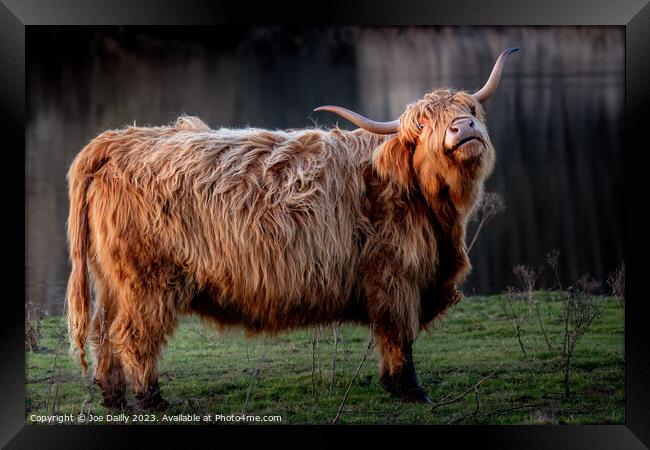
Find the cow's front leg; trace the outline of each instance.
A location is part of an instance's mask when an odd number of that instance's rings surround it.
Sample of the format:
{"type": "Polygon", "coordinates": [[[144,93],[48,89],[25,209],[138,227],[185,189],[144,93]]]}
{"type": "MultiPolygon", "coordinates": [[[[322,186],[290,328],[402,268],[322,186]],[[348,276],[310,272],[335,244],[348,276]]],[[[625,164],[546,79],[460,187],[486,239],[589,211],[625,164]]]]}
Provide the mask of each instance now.
{"type": "Polygon", "coordinates": [[[412,349],[412,342],[407,342],[401,341],[389,330],[378,327],[375,330],[375,339],[377,343],[381,354],[380,375],[380,382],[381,386],[393,395],[403,400],[413,402],[432,403],[424,389],[420,386],[413,362],[412,349]]]}

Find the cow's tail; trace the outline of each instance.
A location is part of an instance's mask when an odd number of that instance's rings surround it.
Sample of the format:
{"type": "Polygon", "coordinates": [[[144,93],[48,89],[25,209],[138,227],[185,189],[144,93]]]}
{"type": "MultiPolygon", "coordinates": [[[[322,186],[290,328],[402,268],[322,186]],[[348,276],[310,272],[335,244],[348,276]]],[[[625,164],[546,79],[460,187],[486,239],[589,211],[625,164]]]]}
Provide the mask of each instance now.
{"type": "Polygon", "coordinates": [[[85,147],[74,160],[68,172],[69,195],[70,205],[67,228],[71,265],[71,271],[67,287],[66,298],[68,333],[70,341],[70,354],[74,359],[77,355],[85,376],[88,366],[86,359],[86,345],[91,317],[91,303],[90,288],[88,280],[88,236],[87,191],[95,172],[103,165],[107,158],[108,145],[102,142],[99,137],[85,147]]]}

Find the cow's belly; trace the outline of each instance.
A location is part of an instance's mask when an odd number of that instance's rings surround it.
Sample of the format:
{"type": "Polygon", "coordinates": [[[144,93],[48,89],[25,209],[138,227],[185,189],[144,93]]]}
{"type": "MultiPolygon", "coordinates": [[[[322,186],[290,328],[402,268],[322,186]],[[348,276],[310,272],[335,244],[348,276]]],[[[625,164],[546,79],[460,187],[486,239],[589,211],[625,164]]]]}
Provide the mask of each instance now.
{"type": "Polygon", "coordinates": [[[348,322],[367,323],[368,317],[364,300],[360,296],[352,294],[347,298],[340,301],[334,302],[327,298],[300,299],[296,301],[288,302],[281,299],[272,299],[252,298],[248,300],[240,299],[225,299],[207,289],[202,291],[193,298],[190,304],[190,311],[223,326],[240,326],[252,333],[266,332],[273,333],[280,331],[307,327],[312,325],[327,324],[338,322],[348,322]]]}

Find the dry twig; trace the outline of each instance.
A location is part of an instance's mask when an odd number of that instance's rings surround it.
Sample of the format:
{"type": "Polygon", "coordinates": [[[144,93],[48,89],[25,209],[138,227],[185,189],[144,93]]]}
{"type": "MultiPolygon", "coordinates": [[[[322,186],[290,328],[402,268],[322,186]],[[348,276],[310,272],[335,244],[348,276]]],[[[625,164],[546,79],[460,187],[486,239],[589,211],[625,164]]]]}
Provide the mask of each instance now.
{"type": "Polygon", "coordinates": [[[467,253],[469,254],[475,243],[482,228],[497,214],[505,210],[505,204],[501,195],[495,192],[489,192],[484,195],[480,202],[476,211],[477,211],[478,218],[474,220],[478,220],[477,228],[471,241],[467,248],[467,253]]]}
{"type": "Polygon", "coordinates": [[[521,314],[520,308],[515,309],[514,303],[518,303],[519,294],[513,287],[508,287],[504,296],[504,301],[501,305],[505,315],[508,320],[512,321],[518,341],[524,357],[527,357],[526,349],[522,339],[523,324],[524,324],[527,318],[527,314],[521,314]],[[510,315],[508,312],[508,305],[510,308],[510,315]]]}
{"type": "Polygon", "coordinates": [[[334,323],[333,327],[334,347],[333,352],[332,367],[329,388],[329,397],[332,396],[335,374],[337,358],[338,339],[341,325],[338,323],[334,323]]]}
{"type": "Polygon", "coordinates": [[[264,351],[260,352],[260,356],[258,360],[257,364],[251,374],[251,379],[247,391],[244,403],[242,406],[242,414],[244,413],[249,401],[252,388],[255,379],[259,376],[261,368],[261,364],[265,357],[268,350],[267,346],[263,342],[264,347],[264,351]]]}
{"type": "MultiPolygon", "coordinates": [[[[63,323],[59,324],[57,340],[54,359],[50,374],[51,382],[48,386],[48,390],[45,405],[45,412],[48,413],[50,402],[50,398],[52,391],[52,387],[55,383],[55,388],[54,397],[52,403],[52,415],[55,415],[55,409],[58,396],[58,383],[54,381],[60,379],[61,367],[59,364],[56,378],[54,374],[56,370],[58,361],[65,335],[66,335],[63,323]]],[[[63,309],[63,317],[67,317],[67,302],[64,302],[63,309]]]]}
{"type": "Polygon", "coordinates": [[[358,365],[349,383],[341,403],[337,411],[336,417],[333,419],[332,424],[337,424],[339,420],[344,406],[347,399],[352,386],[360,371],[362,367],[365,362],[370,351],[374,345],[373,333],[371,328],[369,338],[366,349],[361,360],[358,365]]]}
{"type": "Polygon", "coordinates": [[[442,400],[435,404],[431,408],[431,412],[433,412],[438,408],[442,406],[454,403],[462,399],[468,395],[471,391],[476,391],[477,399],[477,408],[475,412],[477,414],[479,406],[478,387],[485,381],[491,378],[496,374],[496,370],[480,380],[474,385],[461,394],[457,396],[450,400],[442,400]]]}
{"type": "Polygon", "coordinates": [[[538,277],[542,269],[536,270],[531,267],[520,265],[513,267],[513,272],[519,279],[522,285],[528,301],[529,309],[530,311],[530,305],[534,305],[535,311],[539,326],[551,355],[556,353],[545,329],[539,308],[539,302],[535,295],[535,289],[538,277]]]}
{"type": "Polygon", "coordinates": [[[619,268],[609,275],[607,282],[610,286],[613,294],[616,298],[619,309],[621,309],[621,306],[625,307],[625,266],[624,261],[619,268]]]}

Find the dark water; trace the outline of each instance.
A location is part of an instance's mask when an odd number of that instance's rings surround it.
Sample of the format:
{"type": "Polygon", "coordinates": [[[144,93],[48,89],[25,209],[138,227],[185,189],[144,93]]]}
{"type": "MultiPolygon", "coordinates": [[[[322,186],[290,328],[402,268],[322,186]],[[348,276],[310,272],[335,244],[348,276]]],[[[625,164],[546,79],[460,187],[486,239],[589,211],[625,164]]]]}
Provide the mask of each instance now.
{"type": "MultiPolygon", "coordinates": [[[[516,264],[543,265],[547,251],[559,248],[561,276],[569,284],[587,272],[602,281],[623,259],[623,170],[624,28],[617,27],[259,28],[115,28],[58,30],[32,27],[27,32],[28,57],[27,78],[26,174],[27,222],[27,298],[53,313],[60,312],[69,268],[64,230],[68,205],[65,175],[73,156],[92,138],[102,131],[132,123],[157,125],[173,121],[179,113],[198,115],[211,126],[296,128],[316,123],[330,125],[336,121],[333,115],[310,112],[319,104],[340,104],[380,120],[396,118],[407,104],[436,86],[474,90],[484,83],[500,50],[514,46],[522,48],[508,62],[499,91],[487,105],[488,127],[499,158],[486,190],[501,193],[508,208],[486,226],[471,253],[474,269],[463,290],[470,293],[495,293],[516,282],[510,269],[516,264]]],[[[551,277],[546,272],[541,285],[550,287],[551,277]]],[[[343,119],[340,127],[351,128],[343,119]]]]}

